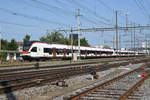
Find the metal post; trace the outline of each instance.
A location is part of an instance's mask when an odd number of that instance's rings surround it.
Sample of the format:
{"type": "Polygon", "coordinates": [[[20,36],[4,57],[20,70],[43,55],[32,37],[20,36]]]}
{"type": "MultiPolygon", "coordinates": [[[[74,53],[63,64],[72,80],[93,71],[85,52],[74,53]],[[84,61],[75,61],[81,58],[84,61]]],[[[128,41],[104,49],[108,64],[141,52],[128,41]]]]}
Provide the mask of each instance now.
{"type": "Polygon", "coordinates": [[[80,33],[81,35],[80,26],[80,15],[81,17],[80,13],[80,9],[78,9],[78,15],[77,13],[78,21],[78,50],[79,60],[80,58],[80,33]]]}
{"type": "Polygon", "coordinates": [[[114,50],[116,48],[115,41],[116,43],[116,39],[114,34],[113,40],[113,44],[114,50]]]}
{"type": "Polygon", "coordinates": [[[0,28],[0,52],[1,50],[1,46],[2,48],[1,43],[2,38],[1,35],[1,25],[0,28]]]}
{"type": "MultiPolygon", "coordinates": [[[[126,13],[126,27],[128,27],[128,13],[126,13]]],[[[127,30],[128,30],[128,29],[127,28],[127,30]]]]}
{"type": "Polygon", "coordinates": [[[2,43],[1,42],[2,40],[1,33],[0,31],[0,52],[1,50],[2,44],[1,46],[2,43]]]}
{"type": "Polygon", "coordinates": [[[72,54],[71,60],[73,60],[73,37],[72,30],[72,26],[70,31],[71,33],[71,56],[72,54]]]}
{"type": "Polygon", "coordinates": [[[119,47],[121,51],[121,35],[119,35],[119,47]]]}
{"type": "Polygon", "coordinates": [[[134,56],[135,54],[135,33],[136,35],[135,30],[135,22],[134,25],[134,56]]]}
{"type": "Polygon", "coordinates": [[[139,50],[140,46],[139,43],[139,39],[137,39],[138,43],[138,47],[137,50],[139,54],[139,50]]]}
{"type": "MultiPolygon", "coordinates": [[[[133,47],[132,46],[132,36],[133,38],[132,33],[132,29],[131,30],[131,51],[133,47]]],[[[131,22],[131,27],[132,27],[132,23],[131,22]]]]}
{"type": "Polygon", "coordinates": [[[116,44],[117,56],[118,54],[118,15],[117,17],[118,13],[116,10],[116,44]]]}
{"type": "Polygon", "coordinates": [[[148,54],[147,47],[147,37],[145,35],[146,43],[146,54],[148,54]]]}

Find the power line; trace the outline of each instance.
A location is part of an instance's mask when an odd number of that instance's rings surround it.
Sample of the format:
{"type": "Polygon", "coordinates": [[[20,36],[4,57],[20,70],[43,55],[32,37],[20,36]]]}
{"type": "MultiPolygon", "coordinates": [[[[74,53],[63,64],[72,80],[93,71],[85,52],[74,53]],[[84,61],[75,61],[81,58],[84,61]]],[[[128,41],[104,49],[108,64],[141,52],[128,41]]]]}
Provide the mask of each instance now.
{"type": "MultiPolygon", "coordinates": [[[[104,2],[101,0],[97,0],[99,4],[104,6],[104,7],[108,9],[113,13],[115,13],[115,10],[109,6],[104,2]]],[[[119,12],[118,14],[119,16],[123,18],[125,17],[123,16],[122,16],[119,12]]]]}
{"type": "MultiPolygon", "coordinates": [[[[99,24],[98,22],[96,22],[96,20],[92,20],[85,16],[83,15],[82,18],[84,20],[88,21],[89,22],[96,25],[100,25],[100,23],[102,23],[101,21],[99,24]]],[[[66,3],[62,2],[62,0],[55,0],[57,3],[60,3],[60,4],[67,5],[63,7],[64,8],[64,7],[69,7],[66,3]]],[[[103,24],[105,24],[104,22],[103,24]]],[[[71,7],[71,6],[70,7],[71,7]]],[[[92,18],[93,19],[93,18],[92,18]]]]}
{"type": "MultiPolygon", "coordinates": [[[[41,6],[37,6],[33,4],[28,2],[25,0],[16,0],[17,4],[19,2],[23,4],[29,5],[31,7],[35,7],[41,9],[45,11],[52,12],[52,10],[51,9],[47,9],[47,8],[41,6]]],[[[13,0],[14,3],[15,0],[13,0]]],[[[12,0],[10,0],[11,1],[12,3],[12,0]]]]}
{"type": "Polygon", "coordinates": [[[55,5],[51,5],[47,3],[42,2],[38,0],[30,0],[36,3],[44,6],[51,10],[52,9],[57,9],[52,11],[55,11],[56,14],[56,10],[58,12],[60,12],[65,15],[74,15],[74,13],[70,11],[66,10],[63,10],[62,8],[54,6],[55,5]]]}
{"type": "MultiPolygon", "coordinates": [[[[96,22],[86,17],[86,16],[82,16],[83,19],[89,22],[94,24],[99,25],[101,23],[106,25],[112,25],[112,24],[108,24],[103,22],[103,21],[98,21],[98,22],[96,22]],[[99,24],[98,23],[99,22],[99,24]]],[[[45,6],[50,7],[51,5],[45,4],[46,3],[40,2],[39,0],[38,3],[44,4],[45,6]]],[[[62,4],[65,4],[66,5],[66,3],[62,2],[63,1],[55,0],[57,2],[62,4]]],[[[70,10],[69,13],[72,13],[73,16],[73,13],[70,10]]],[[[36,1],[37,2],[37,0],[36,1]]],[[[33,0],[32,0],[33,1],[33,0]]],[[[35,1],[35,0],[34,1],[35,1]]],[[[65,6],[66,7],[66,6],[65,6]]],[[[65,11],[64,11],[65,12],[65,11]]],[[[93,19],[93,18],[92,19],[93,19]]]]}
{"type": "Polygon", "coordinates": [[[147,13],[149,15],[147,10],[142,3],[142,1],[140,0],[138,0],[139,3],[143,9],[145,13],[147,13]]]}
{"type": "Polygon", "coordinates": [[[134,0],[136,4],[139,9],[147,19],[147,15],[146,12],[142,10],[144,8],[142,8],[137,0],[134,0]]]}
{"type": "Polygon", "coordinates": [[[97,18],[99,19],[99,18],[107,22],[109,22],[111,21],[101,16],[97,15],[95,15],[95,13],[90,9],[86,7],[80,3],[79,3],[75,0],[68,0],[68,2],[73,3],[79,6],[92,14],[97,18]]]}
{"type": "MultiPolygon", "coordinates": [[[[29,0],[27,1],[28,0],[23,0],[19,1],[21,0],[17,0],[16,1],[21,3],[27,5],[31,7],[38,8],[44,11],[46,11],[51,14],[56,15],[60,15],[58,16],[62,15],[60,16],[65,18],[67,16],[72,16],[73,14],[73,12],[66,10],[68,11],[64,10],[63,11],[57,7],[55,7],[56,9],[51,8],[51,5],[48,6],[47,4],[43,3],[45,4],[44,6],[42,1],[42,5],[41,2],[37,2],[34,0],[35,1],[32,0],[30,1],[34,1],[32,2],[34,3],[29,2],[31,3],[28,2],[29,0]],[[46,4],[47,6],[45,6],[46,4]],[[37,4],[38,4],[38,5],[37,6],[37,4]],[[40,6],[39,7],[39,5],[40,5],[40,6]],[[58,8],[58,9],[57,10],[57,8],[58,8]],[[60,10],[62,11],[59,11],[60,10]],[[59,13],[58,14],[58,12],[59,12],[59,13]]],[[[67,17],[67,19],[71,19],[71,17],[67,17]]],[[[16,0],[13,0],[14,1],[16,0]]],[[[12,0],[11,0],[11,1],[12,1],[12,0]]]]}
{"type": "Polygon", "coordinates": [[[101,24],[110,25],[112,26],[114,24],[109,24],[104,22],[95,20],[96,21],[91,20],[85,16],[82,16],[83,19],[94,24],[99,25],[101,24]]]}
{"type": "Polygon", "coordinates": [[[0,20],[0,23],[12,25],[14,25],[26,28],[33,28],[36,29],[34,28],[40,29],[38,28],[48,29],[48,27],[38,26],[30,25],[20,24],[11,22],[3,21],[0,20]]]}
{"type": "Polygon", "coordinates": [[[28,15],[21,13],[15,12],[9,9],[1,8],[0,9],[1,11],[9,13],[15,16],[19,16],[24,17],[30,19],[32,19],[44,22],[52,24],[50,23],[54,23],[53,24],[61,25],[70,26],[62,23],[60,23],[56,22],[45,19],[34,16],[28,15]]]}
{"type": "Polygon", "coordinates": [[[150,4],[148,0],[144,0],[144,1],[146,4],[148,8],[149,9],[150,9],[149,4],[150,4]]]}
{"type": "MultiPolygon", "coordinates": [[[[108,24],[104,22],[93,18],[89,19],[89,18],[83,15],[82,18],[87,21],[94,24],[99,25],[101,24],[99,23],[107,25],[111,25],[113,24],[108,24]],[[91,19],[92,19],[92,20],[91,21],[91,19]],[[96,22],[95,23],[95,21],[96,21],[96,22]]],[[[67,5],[64,7],[68,7],[68,5],[65,3],[61,1],[63,0],[59,1],[61,0],[55,0],[55,1],[64,5],[67,5]]],[[[79,6],[83,8],[85,9],[87,7],[82,7],[83,5],[80,4],[79,6]]],[[[76,4],[78,5],[77,1],[76,4]]],[[[70,8],[71,6],[69,4],[70,8]]],[[[92,14],[94,13],[92,12],[91,10],[92,14]]],[[[71,2],[70,1],[70,3],[71,3],[71,2]]],[[[82,13],[83,13],[83,12],[82,11],[82,13]]]]}
{"type": "Polygon", "coordinates": [[[113,12],[115,12],[115,10],[110,7],[101,0],[97,0],[99,4],[103,5],[105,7],[113,12]]]}
{"type": "MultiPolygon", "coordinates": [[[[59,11],[67,13],[64,15],[68,15],[68,13],[72,15],[75,14],[71,11],[66,10],[68,11],[64,10],[63,10],[59,7],[53,6],[45,3],[38,0],[32,0],[32,1],[41,5],[43,5],[50,8],[57,9],[59,9],[56,11],[61,10],[59,11]]],[[[83,19],[88,21],[89,22],[96,24],[95,23],[95,22],[90,19],[86,17],[83,18],[83,19]]],[[[100,23],[107,25],[111,25],[113,24],[108,24],[102,21],[97,21],[100,23]]],[[[62,2],[57,0],[57,2],[61,3],[62,4],[66,4],[62,2]]],[[[64,14],[65,13],[63,13],[63,14],[64,14]]]]}

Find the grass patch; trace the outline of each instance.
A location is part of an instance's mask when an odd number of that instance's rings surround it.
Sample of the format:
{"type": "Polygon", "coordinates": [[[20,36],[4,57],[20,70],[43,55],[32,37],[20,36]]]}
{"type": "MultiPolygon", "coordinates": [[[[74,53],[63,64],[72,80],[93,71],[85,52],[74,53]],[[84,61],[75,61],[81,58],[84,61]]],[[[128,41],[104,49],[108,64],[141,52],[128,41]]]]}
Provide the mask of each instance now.
{"type": "Polygon", "coordinates": [[[109,61],[102,61],[102,63],[107,64],[109,64],[109,61]]]}
{"type": "Polygon", "coordinates": [[[43,96],[44,95],[48,93],[47,89],[43,89],[42,92],[43,96]]]}

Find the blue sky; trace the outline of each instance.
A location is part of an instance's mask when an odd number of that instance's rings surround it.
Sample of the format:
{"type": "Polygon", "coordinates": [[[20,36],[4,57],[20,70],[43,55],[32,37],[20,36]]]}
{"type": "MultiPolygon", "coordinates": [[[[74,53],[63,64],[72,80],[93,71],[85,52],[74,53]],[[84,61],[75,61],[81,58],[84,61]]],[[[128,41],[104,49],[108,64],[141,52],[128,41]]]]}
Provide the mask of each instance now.
{"type": "MultiPolygon", "coordinates": [[[[70,29],[71,25],[74,29],[77,28],[77,9],[80,8],[81,14],[81,28],[100,27],[113,27],[114,24],[115,26],[115,11],[117,10],[119,14],[118,16],[118,20],[119,26],[125,26],[126,22],[125,17],[126,19],[125,14],[128,13],[128,21],[129,23],[134,22],[137,24],[147,25],[150,21],[149,17],[150,1],[148,0],[0,0],[0,27],[2,34],[2,38],[10,41],[13,38],[17,40],[18,41],[22,41],[25,35],[27,34],[31,35],[31,39],[34,40],[39,40],[40,37],[45,35],[47,30],[50,32],[54,30],[55,29],[70,29]]],[[[108,44],[106,45],[112,46],[113,34],[114,36],[115,32],[86,32],[82,33],[82,37],[85,37],[89,42],[91,46],[101,45],[108,44]]],[[[124,43],[124,41],[130,40],[130,32],[119,31],[119,33],[122,37],[122,47],[126,47],[129,48],[129,47],[128,43],[124,43]]],[[[64,33],[65,36],[68,36],[68,34],[64,33]]],[[[139,31],[137,31],[137,34],[139,34],[139,31]]],[[[144,32],[145,34],[145,31],[141,31],[144,32]]]]}

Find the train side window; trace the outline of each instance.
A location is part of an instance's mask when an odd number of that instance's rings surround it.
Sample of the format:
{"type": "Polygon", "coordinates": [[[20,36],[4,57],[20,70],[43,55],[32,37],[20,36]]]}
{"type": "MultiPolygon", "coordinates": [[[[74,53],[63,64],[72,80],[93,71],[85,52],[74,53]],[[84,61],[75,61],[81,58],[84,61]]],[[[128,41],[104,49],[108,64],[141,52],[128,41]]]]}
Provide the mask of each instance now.
{"type": "Polygon", "coordinates": [[[69,55],[70,52],[71,54],[71,50],[69,49],[66,50],[67,55],[69,55]]]}
{"type": "Polygon", "coordinates": [[[49,53],[49,48],[44,48],[44,53],[49,53]]]}
{"type": "Polygon", "coordinates": [[[78,53],[78,50],[73,50],[74,53],[78,53]]]}
{"type": "Polygon", "coordinates": [[[31,50],[31,52],[37,52],[37,47],[33,47],[31,50]]]}
{"type": "Polygon", "coordinates": [[[49,54],[52,54],[53,52],[53,51],[50,47],[49,49],[49,54]]]}
{"type": "Polygon", "coordinates": [[[60,54],[61,56],[64,52],[63,49],[56,49],[56,53],[59,55],[60,54]]]}
{"type": "Polygon", "coordinates": [[[52,54],[52,49],[48,48],[44,48],[44,53],[47,53],[52,54]]]}
{"type": "Polygon", "coordinates": [[[86,53],[85,50],[81,50],[81,54],[85,55],[84,54],[86,53]]]}
{"type": "Polygon", "coordinates": [[[89,54],[90,53],[88,49],[87,54],[89,54]]]}

